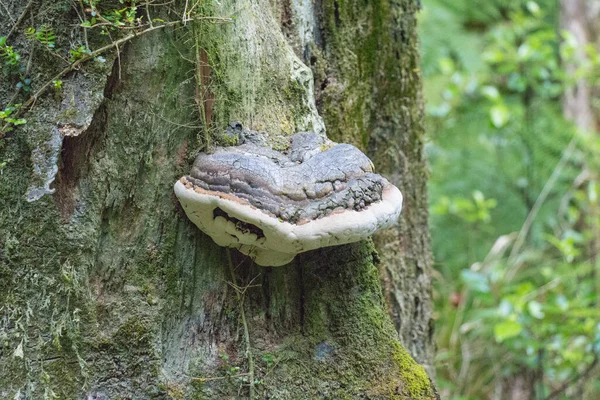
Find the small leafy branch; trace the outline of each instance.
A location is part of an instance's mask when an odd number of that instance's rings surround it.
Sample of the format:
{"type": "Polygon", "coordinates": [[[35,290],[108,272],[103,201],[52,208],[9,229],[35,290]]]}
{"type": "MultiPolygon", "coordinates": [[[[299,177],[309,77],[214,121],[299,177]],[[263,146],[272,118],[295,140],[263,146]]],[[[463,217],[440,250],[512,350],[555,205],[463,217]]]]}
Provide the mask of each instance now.
{"type": "MultiPolygon", "coordinates": [[[[85,28],[90,28],[97,27],[101,28],[101,33],[106,35],[111,31],[115,31],[122,28],[140,26],[142,25],[142,18],[136,18],[137,11],[138,9],[134,1],[127,7],[119,9],[114,9],[102,15],[98,7],[99,0],[86,0],[85,2],[89,7],[88,9],[90,17],[81,23],[81,26],[85,28]]],[[[120,4],[124,4],[124,0],[120,0],[120,4]]]]}
{"type": "Polygon", "coordinates": [[[90,51],[86,46],[82,45],[78,47],[73,49],[69,49],[69,60],[70,62],[74,62],[83,58],[87,55],[90,55],[90,51]]]}
{"type": "MultiPolygon", "coordinates": [[[[244,340],[246,348],[245,354],[248,364],[248,372],[240,372],[240,367],[229,364],[229,355],[223,352],[219,352],[218,356],[222,361],[225,374],[220,376],[212,377],[195,377],[191,380],[203,383],[205,382],[226,379],[236,379],[243,385],[249,386],[249,394],[248,398],[251,400],[255,399],[255,386],[264,384],[264,379],[255,379],[255,366],[250,339],[249,328],[244,307],[245,294],[249,288],[260,286],[252,284],[260,275],[255,276],[249,283],[243,286],[238,285],[238,280],[229,249],[227,249],[228,263],[229,270],[231,277],[231,281],[227,283],[234,289],[239,308],[239,314],[243,329],[244,340]]],[[[276,365],[273,358],[273,354],[265,353],[261,359],[267,365],[267,369],[270,369],[276,365]]]]}
{"type": "Polygon", "coordinates": [[[20,55],[14,50],[12,46],[7,45],[7,37],[3,35],[0,39],[0,58],[2,58],[7,65],[12,66],[18,66],[20,61],[20,55]]]}
{"type": "Polygon", "coordinates": [[[54,32],[53,28],[46,25],[42,25],[41,27],[37,29],[30,27],[25,31],[26,38],[32,41],[36,41],[40,43],[44,46],[49,49],[55,49],[55,44],[56,36],[54,32]]]}
{"type": "Polygon", "coordinates": [[[247,377],[243,377],[242,381],[249,384],[249,396],[250,400],[255,399],[255,386],[257,382],[255,380],[255,368],[250,339],[249,328],[245,314],[244,303],[245,295],[248,288],[253,287],[252,283],[258,276],[254,278],[245,286],[239,286],[237,282],[237,278],[233,264],[230,250],[227,248],[228,264],[232,280],[229,284],[235,290],[240,310],[240,316],[243,327],[246,350],[245,354],[248,362],[248,370],[247,377]]]}
{"type": "Polygon", "coordinates": [[[26,119],[15,117],[21,105],[16,103],[15,105],[6,107],[3,111],[0,111],[0,119],[5,125],[5,131],[8,132],[13,130],[15,126],[22,125],[26,123],[26,119]]]}
{"type": "Polygon", "coordinates": [[[198,382],[202,383],[212,381],[227,379],[235,379],[241,381],[239,382],[247,383],[249,374],[247,373],[240,373],[240,367],[234,366],[229,363],[229,357],[226,353],[220,352],[218,355],[222,362],[222,367],[224,370],[224,375],[213,377],[193,377],[192,380],[198,382]]]}
{"type": "MultiPolygon", "coordinates": [[[[20,106],[11,105],[12,99],[6,107],[4,113],[6,117],[0,119],[0,139],[15,126],[27,122],[22,117],[49,88],[61,89],[62,85],[62,78],[67,74],[77,69],[84,63],[93,59],[104,61],[103,54],[111,50],[116,49],[119,58],[119,47],[139,36],[165,28],[200,20],[221,23],[230,22],[232,18],[199,16],[187,11],[182,19],[166,22],[160,19],[151,19],[147,8],[150,3],[146,2],[146,12],[147,22],[143,22],[141,17],[136,18],[137,7],[135,5],[135,1],[128,7],[101,14],[97,6],[99,2],[98,0],[84,0],[91,18],[82,20],[81,25],[84,29],[86,44],[69,50],[68,66],[46,81],[25,101],[20,106]],[[101,34],[107,34],[111,39],[111,43],[92,51],[87,44],[87,29],[101,28],[101,34]],[[114,41],[109,31],[127,31],[132,32],[114,41]]],[[[51,27],[43,25],[39,29],[30,28],[25,31],[26,38],[44,45],[46,49],[55,49],[56,35],[51,27]]],[[[0,37],[0,57],[7,65],[17,67],[20,62],[20,56],[12,47],[7,45],[7,37],[0,37]]],[[[32,91],[26,82],[16,89],[20,90],[23,88],[25,92],[32,91]]],[[[119,0],[122,4],[124,0],[119,0]]]]}

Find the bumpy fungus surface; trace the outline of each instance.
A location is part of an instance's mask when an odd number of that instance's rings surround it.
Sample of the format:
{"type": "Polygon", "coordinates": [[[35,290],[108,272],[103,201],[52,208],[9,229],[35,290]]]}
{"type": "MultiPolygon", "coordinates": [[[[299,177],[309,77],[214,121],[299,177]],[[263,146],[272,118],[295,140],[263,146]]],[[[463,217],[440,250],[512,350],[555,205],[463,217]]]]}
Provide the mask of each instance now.
{"type": "Polygon", "coordinates": [[[175,192],[190,220],[221,246],[234,247],[253,258],[257,264],[265,266],[279,266],[290,262],[296,254],[318,248],[355,242],[368,237],[379,229],[390,226],[396,222],[402,208],[402,196],[399,190],[384,178],[374,173],[371,161],[356,147],[345,144],[337,144],[317,134],[305,132],[294,135],[288,150],[279,152],[265,146],[256,132],[239,129],[239,146],[218,148],[213,154],[199,154],[189,175],[181,178],[175,185],[175,192]]]}

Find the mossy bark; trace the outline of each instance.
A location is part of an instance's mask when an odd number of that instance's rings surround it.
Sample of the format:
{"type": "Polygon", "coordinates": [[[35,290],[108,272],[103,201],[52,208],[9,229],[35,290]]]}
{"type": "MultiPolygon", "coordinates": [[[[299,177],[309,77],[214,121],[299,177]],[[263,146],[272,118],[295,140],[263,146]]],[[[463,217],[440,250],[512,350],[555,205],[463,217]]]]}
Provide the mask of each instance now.
{"type": "MultiPolygon", "coordinates": [[[[249,397],[252,358],[254,398],[293,399],[320,398],[436,398],[435,391],[423,367],[414,361],[402,344],[424,365],[431,361],[429,324],[428,250],[419,80],[414,26],[416,7],[411,1],[341,2],[326,0],[308,5],[258,0],[231,0],[202,6],[204,14],[235,17],[231,23],[215,24],[200,21],[138,37],[102,63],[94,61],[64,78],[63,88],[38,100],[24,127],[11,133],[0,145],[0,212],[0,398],[184,399],[249,397]],[[368,241],[301,254],[290,266],[265,269],[252,264],[246,257],[219,247],[187,221],[172,193],[173,182],[188,171],[197,151],[218,139],[218,132],[231,120],[268,133],[268,141],[276,147],[285,146],[286,137],[299,130],[323,130],[322,115],[331,139],[355,143],[370,153],[380,171],[402,187],[408,206],[399,227],[368,241]],[[55,191],[40,197],[30,195],[47,184],[55,191]],[[313,74],[300,59],[313,67],[317,90],[312,89],[313,74]],[[384,297],[379,277],[383,276],[388,288],[384,297]],[[311,36],[295,27],[312,26],[311,36]],[[401,341],[388,313],[394,313],[401,341]]],[[[69,3],[39,1],[31,9],[32,24],[55,26],[58,46],[69,46],[68,27],[79,23],[69,3]]],[[[53,56],[31,46],[20,33],[13,37],[15,47],[32,60],[31,75],[39,78],[57,66],[53,56]]],[[[1,36],[26,6],[15,1],[7,5],[13,16],[0,16],[1,36]]],[[[4,105],[12,95],[15,78],[5,74],[0,93],[4,105]]]]}
{"type": "Polygon", "coordinates": [[[404,208],[397,226],[376,235],[375,241],[380,257],[379,270],[388,308],[402,343],[416,360],[432,375],[434,350],[431,287],[431,269],[432,263],[428,225],[427,175],[428,171],[423,151],[424,135],[420,64],[416,31],[416,16],[420,1],[367,1],[363,0],[341,1],[332,0],[320,2],[322,46],[310,46],[307,59],[314,67],[321,66],[317,82],[317,103],[328,128],[328,135],[334,140],[351,142],[367,153],[374,162],[377,171],[385,176],[401,190],[404,196],[404,208]]]}

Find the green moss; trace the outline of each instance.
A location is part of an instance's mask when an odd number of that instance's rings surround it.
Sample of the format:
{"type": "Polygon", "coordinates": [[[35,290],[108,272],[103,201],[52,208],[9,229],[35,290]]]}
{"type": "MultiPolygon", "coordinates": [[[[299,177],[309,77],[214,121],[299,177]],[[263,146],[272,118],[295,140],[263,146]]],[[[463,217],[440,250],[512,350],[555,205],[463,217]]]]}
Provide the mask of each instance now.
{"type": "MultiPolygon", "coordinates": [[[[427,169],[423,154],[423,138],[424,134],[418,47],[416,32],[416,16],[420,2],[409,0],[326,0],[319,3],[319,14],[325,39],[322,50],[311,48],[312,66],[316,72],[317,104],[327,126],[328,136],[334,140],[351,143],[362,149],[373,161],[377,172],[389,177],[414,203],[412,208],[403,211],[397,231],[381,233],[377,238],[379,248],[394,249],[402,247],[400,252],[392,250],[383,254],[382,274],[391,285],[391,290],[402,290],[404,297],[418,299],[427,310],[431,307],[428,281],[420,278],[427,277],[429,261],[428,249],[427,214],[419,211],[427,207],[426,189],[427,169]],[[406,272],[406,265],[418,265],[419,271],[418,278],[406,272]],[[401,238],[412,237],[408,242],[401,238]]],[[[408,343],[420,342],[417,356],[421,362],[432,363],[433,340],[427,336],[428,311],[412,318],[410,309],[417,306],[409,302],[399,305],[392,301],[389,305],[393,315],[403,315],[400,336],[408,343]],[[420,332],[423,336],[415,340],[414,331],[420,332]]]]}
{"type": "Polygon", "coordinates": [[[393,359],[400,371],[403,387],[403,392],[410,398],[414,398],[433,397],[434,395],[432,388],[432,384],[430,379],[422,366],[416,363],[413,358],[409,355],[407,351],[398,344],[393,351],[393,359]]]}
{"type": "Polygon", "coordinates": [[[70,120],[75,118],[78,112],[76,108],[68,108],[58,115],[58,120],[70,120]]]}
{"type": "MultiPolygon", "coordinates": [[[[322,93],[323,102],[320,110],[326,122],[330,136],[336,140],[344,140],[357,145],[364,150],[370,150],[369,143],[373,138],[373,130],[395,114],[396,124],[407,124],[399,119],[406,107],[418,107],[417,94],[420,89],[418,58],[414,28],[417,5],[408,0],[402,2],[353,0],[345,1],[328,0],[323,2],[321,12],[323,17],[325,34],[327,39],[323,57],[330,70],[335,71],[322,93]]],[[[415,126],[397,126],[399,131],[410,132],[415,126]]]]}
{"type": "Polygon", "coordinates": [[[217,133],[214,135],[218,145],[226,147],[229,146],[237,146],[239,143],[239,137],[235,136],[231,136],[217,133]]]}
{"type": "MultiPolygon", "coordinates": [[[[390,398],[407,399],[432,399],[436,396],[425,372],[401,347],[385,309],[376,269],[373,263],[374,248],[371,241],[299,255],[296,263],[303,277],[293,283],[302,287],[298,298],[293,290],[286,293],[292,304],[297,300],[301,301],[304,314],[299,325],[281,326],[275,331],[269,329],[266,321],[259,317],[259,309],[249,308],[249,312],[255,311],[254,317],[249,317],[251,337],[256,361],[261,359],[258,355],[268,353],[272,363],[257,362],[255,378],[264,381],[257,389],[260,397],[291,398],[301,392],[305,398],[351,399],[363,396],[376,399],[390,398]],[[267,343],[260,338],[273,337],[267,343]],[[279,343],[273,336],[283,338],[279,343]]],[[[204,383],[196,388],[199,398],[209,398],[217,393],[225,397],[235,394],[240,386],[219,380],[204,383]]],[[[296,267],[289,266],[268,272],[269,289],[282,290],[296,267]]],[[[198,374],[205,377],[225,374],[220,368],[212,369],[198,364],[198,374]]],[[[247,367],[242,353],[229,363],[239,366],[242,373],[247,367]]],[[[270,314],[276,312],[273,304],[270,314]]],[[[256,300],[251,297],[247,301],[251,302],[256,300]]]]}
{"type": "Polygon", "coordinates": [[[152,337],[153,335],[148,322],[135,317],[132,317],[119,327],[116,333],[113,335],[112,342],[118,345],[127,347],[134,346],[148,346],[152,341],[152,337]]]}

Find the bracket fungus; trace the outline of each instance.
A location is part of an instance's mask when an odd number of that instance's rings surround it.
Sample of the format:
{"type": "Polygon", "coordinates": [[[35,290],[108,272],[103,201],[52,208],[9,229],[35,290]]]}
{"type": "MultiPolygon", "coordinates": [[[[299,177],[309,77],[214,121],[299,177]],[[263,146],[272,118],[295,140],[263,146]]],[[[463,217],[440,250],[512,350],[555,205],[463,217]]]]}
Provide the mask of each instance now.
{"type": "Polygon", "coordinates": [[[188,218],[219,245],[236,248],[262,266],[279,266],[289,263],[299,253],[323,247],[356,242],[368,237],[381,228],[389,227],[396,222],[402,207],[402,196],[399,190],[384,178],[374,173],[372,161],[353,145],[335,143],[315,133],[302,132],[292,136],[289,148],[282,152],[268,148],[255,132],[244,129],[237,125],[240,146],[218,147],[213,154],[202,153],[197,156],[190,174],[177,181],[174,190],[188,218]]]}

